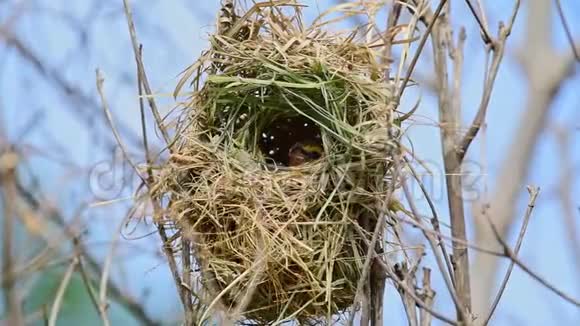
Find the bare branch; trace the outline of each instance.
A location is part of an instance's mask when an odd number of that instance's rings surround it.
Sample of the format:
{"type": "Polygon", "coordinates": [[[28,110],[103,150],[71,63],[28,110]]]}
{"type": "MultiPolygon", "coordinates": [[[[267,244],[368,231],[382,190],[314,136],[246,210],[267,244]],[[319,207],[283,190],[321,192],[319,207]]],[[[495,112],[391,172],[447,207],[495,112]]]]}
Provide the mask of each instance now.
{"type": "Polygon", "coordinates": [[[140,46],[138,41],[132,14],[131,8],[128,0],[123,0],[126,19],[127,21],[134,53],[137,63],[137,67],[143,87],[147,96],[147,99],[155,120],[157,127],[161,133],[167,145],[172,144],[171,139],[164,124],[158,109],[147,77],[141,55],[142,51],[142,47],[140,46]]]}
{"type": "Polygon", "coordinates": [[[486,24],[484,24],[483,20],[477,12],[474,7],[470,0],[465,0],[466,3],[473,16],[476,20],[479,26],[482,39],[485,44],[485,45],[489,45],[493,46],[494,42],[487,28],[486,24]]]}
{"type": "MultiPolygon", "coordinates": [[[[72,112],[73,116],[78,118],[83,122],[93,126],[95,117],[100,118],[102,122],[105,122],[100,115],[94,113],[100,110],[100,106],[97,101],[69,82],[60,74],[56,70],[51,68],[44,62],[29,48],[19,39],[9,31],[0,29],[0,37],[4,38],[6,44],[16,49],[20,56],[25,60],[43,77],[49,81],[54,85],[67,97],[71,99],[74,103],[72,112]]],[[[119,130],[123,130],[125,134],[125,138],[129,140],[132,144],[139,144],[140,140],[135,133],[131,132],[131,128],[126,124],[120,121],[119,126],[119,130]]],[[[110,139],[105,139],[110,145],[114,145],[114,141],[110,139]]]]}
{"type": "MultiPolygon", "coordinates": [[[[458,323],[452,319],[441,314],[434,310],[423,301],[419,296],[414,289],[409,287],[406,283],[401,280],[391,266],[386,263],[382,259],[378,259],[377,261],[380,268],[387,274],[389,278],[395,282],[397,287],[399,287],[405,291],[408,295],[412,297],[416,304],[421,308],[428,312],[434,317],[442,321],[451,325],[458,325],[458,323]]],[[[368,246],[370,242],[366,237],[368,236],[359,228],[355,227],[355,231],[360,235],[363,240],[368,246]]]]}
{"type": "MultiPolygon", "coordinates": [[[[539,194],[539,188],[529,187],[528,190],[530,194],[530,197],[528,205],[516,244],[514,251],[516,257],[519,253],[528,224],[535,205],[536,200],[539,194]]],[[[482,325],[488,325],[494,313],[505,290],[515,263],[513,260],[509,265],[503,280],[499,288],[498,293],[495,298],[490,310],[485,321],[482,325]]]]}
{"type": "MultiPolygon", "coordinates": [[[[64,216],[60,214],[58,210],[54,209],[47,216],[55,225],[62,229],[68,238],[72,240],[77,252],[81,257],[86,259],[87,264],[93,275],[102,275],[102,268],[97,258],[90,254],[85,245],[79,240],[77,235],[68,228],[64,216]]],[[[153,326],[160,325],[150,317],[142,305],[133,298],[125,293],[113,282],[109,282],[109,296],[126,309],[135,318],[144,325],[153,326]]],[[[16,189],[19,196],[29,205],[36,210],[40,210],[42,205],[40,200],[31,192],[27,189],[16,178],[16,189]]]]}
{"type": "MultiPolygon", "coordinates": [[[[91,279],[83,265],[82,261],[82,257],[80,256],[80,252],[77,251],[76,255],[79,257],[78,269],[90,299],[92,304],[95,308],[96,312],[100,314],[100,308],[91,279]]],[[[73,242],[78,242],[78,240],[73,240],[73,242]]]]}
{"type": "Polygon", "coordinates": [[[415,271],[410,271],[404,262],[399,268],[396,268],[400,265],[395,265],[395,273],[400,281],[407,285],[405,288],[397,285],[397,289],[402,299],[408,323],[409,326],[419,326],[419,321],[416,309],[416,302],[413,296],[414,292],[407,291],[406,289],[412,289],[416,288],[415,271]]]}
{"type": "MultiPolygon", "coordinates": [[[[172,142],[160,115],[150,86],[148,80],[141,55],[142,55],[142,47],[138,41],[132,15],[131,8],[127,0],[123,0],[125,14],[131,39],[137,66],[138,79],[140,83],[139,87],[140,93],[142,86],[147,96],[148,103],[155,119],[156,124],[171,152],[172,142]]],[[[162,241],[162,249],[167,259],[172,276],[181,301],[188,314],[191,314],[190,295],[187,288],[183,286],[183,282],[174,256],[172,246],[162,221],[163,217],[158,199],[152,197],[152,201],[154,212],[154,219],[156,223],[159,235],[162,241]]],[[[148,161],[148,176],[146,184],[150,190],[154,181],[151,168],[152,164],[148,146],[145,145],[147,159],[148,161]]],[[[140,98],[143,131],[145,136],[143,106],[140,98]]]]}
{"type": "MultiPolygon", "coordinates": [[[[528,7],[525,39],[520,51],[520,62],[528,78],[527,101],[526,107],[522,114],[517,132],[508,150],[497,177],[496,190],[490,202],[490,210],[485,212],[493,218],[493,222],[502,238],[507,237],[514,221],[516,200],[521,190],[530,165],[533,152],[542,130],[544,129],[552,102],[560,87],[573,70],[573,57],[564,58],[547,45],[551,44],[552,28],[552,9],[549,1],[539,0],[530,0],[528,7]],[[548,64],[551,69],[544,69],[548,64]]],[[[473,267],[478,281],[474,283],[476,297],[474,297],[474,312],[481,316],[486,314],[491,300],[498,266],[497,258],[482,254],[477,254],[473,267]]],[[[499,246],[497,238],[487,225],[479,223],[476,227],[476,243],[499,246]]],[[[486,217],[476,216],[475,221],[485,221],[486,217]]]]}
{"type": "Polygon", "coordinates": [[[576,61],[580,62],[580,50],[577,49],[574,42],[573,36],[568,23],[564,14],[564,12],[560,0],[555,0],[556,6],[560,20],[564,29],[569,43],[573,53],[576,60],[576,61]]]}
{"type": "MultiPolygon", "coordinates": [[[[569,132],[574,132],[563,128],[559,128],[555,130],[560,154],[561,170],[558,193],[563,213],[563,218],[569,245],[570,246],[574,262],[573,262],[577,274],[580,275],[580,234],[578,230],[574,208],[573,190],[576,175],[574,171],[572,154],[570,148],[571,144],[569,132]]],[[[577,113],[576,117],[580,117],[577,113]]]]}
{"type": "MultiPolygon", "coordinates": [[[[424,237],[427,239],[435,258],[437,264],[450,295],[456,307],[460,319],[466,323],[471,323],[466,317],[467,315],[463,307],[456,291],[456,288],[451,280],[451,275],[448,274],[440,254],[437,248],[435,238],[431,233],[427,232],[423,229],[421,229],[424,237]]],[[[416,206],[409,188],[405,179],[401,180],[401,185],[412,212],[412,216],[419,225],[422,225],[419,212],[416,206]]],[[[395,170],[399,175],[401,172],[401,168],[399,158],[395,156],[395,170]]]]}
{"type": "MultiPolygon", "coordinates": [[[[442,150],[445,174],[447,198],[450,215],[452,237],[463,240],[467,240],[465,216],[463,201],[462,170],[462,158],[457,152],[458,137],[457,133],[459,124],[457,120],[459,113],[457,112],[460,108],[453,105],[452,92],[449,87],[447,55],[453,42],[450,36],[450,25],[447,19],[438,22],[433,34],[433,46],[435,71],[438,82],[438,97],[439,117],[441,128],[442,150]]],[[[468,317],[471,310],[470,269],[467,247],[458,242],[453,241],[453,254],[455,287],[459,304],[457,313],[459,318],[464,322],[469,323],[468,317]]],[[[456,47],[455,51],[462,51],[461,47],[456,47]]],[[[462,54],[456,54],[455,58],[461,58],[462,54]]],[[[462,42],[460,37],[460,46],[462,42]]]]}
{"type": "Polygon", "coordinates": [[[452,265],[444,242],[442,238],[442,235],[440,227],[440,221],[434,204],[423,183],[420,179],[418,175],[415,170],[406,157],[404,159],[408,167],[419,186],[427,202],[432,214],[431,223],[435,232],[436,237],[449,274],[452,282],[455,287],[455,282],[452,265]]]}
{"type": "Polygon", "coordinates": [[[78,263],[78,258],[74,257],[71,263],[65,273],[58,288],[51,310],[48,325],[51,326],[56,326],[58,315],[63,298],[73,273],[78,263]]]}
{"type": "MultiPolygon", "coordinates": [[[[183,236],[181,239],[182,261],[182,272],[183,280],[182,287],[186,288],[188,292],[191,292],[192,281],[191,250],[191,242],[183,236]]],[[[185,325],[194,325],[193,306],[193,301],[191,295],[187,295],[185,298],[185,325]]]]}
{"type": "Polygon", "coordinates": [[[580,308],[580,300],[572,298],[572,297],[563,291],[559,289],[533,271],[523,263],[519,259],[513,251],[507,244],[492,221],[488,216],[488,221],[495,235],[497,240],[501,245],[503,247],[505,256],[511,259],[513,263],[522,269],[526,273],[531,277],[548,289],[566,301],[580,308]]]}
{"type": "MultiPolygon", "coordinates": [[[[388,32],[397,24],[400,17],[402,6],[399,2],[394,2],[391,7],[388,17],[385,31],[389,37],[385,41],[383,56],[386,60],[391,60],[392,52],[392,43],[394,39],[395,35],[388,32]]],[[[385,72],[385,79],[388,80],[390,79],[390,65],[388,65],[385,72]]]]}
{"type": "Polygon", "coordinates": [[[412,75],[419,58],[426,43],[436,22],[444,7],[448,0],[441,0],[438,6],[429,23],[425,32],[420,41],[415,54],[407,70],[407,73],[399,89],[398,95],[399,101],[402,96],[405,89],[412,75]]]}
{"type": "MultiPolygon", "coordinates": [[[[371,265],[371,261],[376,261],[375,257],[376,251],[375,247],[379,238],[379,236],[384,228],[386,221],[386,213],[381,213],[373,231],[371,240],[368,246],[365,260],[362,269],[360,277],[357,284],[357,288],[354,297],[353,304],[356,305],[362,292],[370,270],[371,265]]],[[[394,190],[394,182],[392,186],[388,187],[387,192],[385,196],[385,203],[389,203],[394,190]]],[[[354,317],[355,313],[350,313],[347,325],[353,325],[354,317]]],[[[396,170],[393,176],[393,180],[397,180],[399,174],[396,170]]]]}
{"type": "MultiPolygon", "coordinates": [[[[428,268],[423,268],[423,274],[422,281],[423,285],[422,290],[422,295],[424,299],[426,305],[430,308],[432,308],[434,303],[434,298],[436,294],[434,290],[431,287],[431,270],[428,268]]],[[[432,314],[422,307],[420,310],[420,326],[430,326],[432,319],[432,314]]]]}
{"type": "Polygon", "coordinates": [[[130,164],[134,171],[141,180],[144,181],[143,177],[141,175],[139,170],[136,165],[132,160],[117,128],[112,116],[103,88],[104,78],[98,68],[96,71],[96,84],[99,95],[102,103],[102,107],[106,118],[109,125],[114,135],[116,141],[121,150],[126,161],[130,164]]]}
{"type": "Polygon", "coordinates": [[[6,305],[8,314],[8,320],[11,325],[24,325],[23,316],[19,297],[16,286],[16,279],[14,271],[15,264],[13,250],[16,212],[14,206],[16,198],[15,179],[15,170],[18,164],[19,156],[15,151],[9,149],[4,152],[0,151],[0,193],[4,210],[3,214],[4,218],[2,238],[3,247],[2,254],[2,273],[6,278],[2,290],[4,298],[4,304],[6,305]]]}
{"type": "Polygon", "coordinates": [[[519,0],[517,0],[515,4],[511,18],[507,26],[500,26],[498,41],[494,41],[493,46],[488,49],[493,51],[492,63],[486,73],[486,79],[484,83],[483,95],[480,103],[478,111],[469,129],[463,137],[460,145],[459,146],[458,154],[462,159],[466,154],[470,145],[478,133],[481,127],[485,123],[485,119],[498,71],[503,58],[507,39],[511,33],[512,28],[519,11],[519,0]]]}

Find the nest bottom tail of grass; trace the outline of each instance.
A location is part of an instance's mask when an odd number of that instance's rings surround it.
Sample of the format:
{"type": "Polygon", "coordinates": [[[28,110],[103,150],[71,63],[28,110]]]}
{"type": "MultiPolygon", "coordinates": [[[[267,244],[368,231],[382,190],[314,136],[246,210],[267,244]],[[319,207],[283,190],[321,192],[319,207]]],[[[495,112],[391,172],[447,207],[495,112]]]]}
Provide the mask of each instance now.
{"type": "Polygon", "coordinates": [[[283,319],[314,320],[325,319],[344,311],[352,304],[366,254],[360,234],[358,219],[364,216],[374,221],[377,217],[377,206],[384,197],[382,181],[377,182],[375,172],[370,167],[382,169],[384,159],[372,159],[364,166],[330,170],[324,162],[310,164],[304,168],[270,171],[248,162],[245,153],[238,150],[232,153],[216,143],[201,141],[199,135],[190,135],[189,141],[180,153],[172,156],[159,190],[170,195],[169,216],[175,217],[185,237],[193,240],[197,259],[203,276],[201,282],[222,307],[231,310],[243,304],[245,309],[241,312],[245,318],[264,324],[283,319]]]}

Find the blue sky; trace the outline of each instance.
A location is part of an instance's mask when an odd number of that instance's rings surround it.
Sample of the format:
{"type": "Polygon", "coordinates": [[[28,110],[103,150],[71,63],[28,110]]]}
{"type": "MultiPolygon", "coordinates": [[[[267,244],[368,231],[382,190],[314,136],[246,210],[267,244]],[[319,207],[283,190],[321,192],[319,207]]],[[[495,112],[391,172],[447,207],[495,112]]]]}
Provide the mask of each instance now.
{"type": "MultiPolygon", "coordinates": [[[[87,176],[96,163],[111,160],[112,150],[107,144],[112,138],[99,117],[89,128],[77,118],[80,107],[87,107],[64,94],[14,51],[0,41],[0,110],[12,141],[32,147],[27,163],[41,180],[41,186],[69,215],[78,207],[69,203],[86,200],[91,193],[87,176]],[[39,126],[22,137],[22,128],[40,114],[39,126]]],[[[134,61],[121,1],[78,2],[40,0],[33,1],[14,26],[13,32],[45,62],[50,72],[59,75],[99,104],[95,84],[95,68],[101,69],[105,77],[105,88],[115,119],[139,131],[139,124],[134,61]],[[78,26],[86,28],[83,34],[78,26]]],[[[551,280],[561,289],[580,297],[580,276],[575,275],[574,258],[567,241],[562,209],[556,191],[563,165],[552,128],[556,126],[571,128],[569,149],[575,174],[571,183],[574,205],[580,205],[580,185],[578,171],[580,164],[580,73],[565,83],[556,97],[547,130],[543,133],[535,153],[528,182],[541,187],[542,191],[521,251],[522,260],[540,274],[551,280]]],[[[169,96],[182,70],[193,61],[206,46],[217,8],[217,1],[198,2],[175,0],[171,1],[134,1],[133,6],[139,37],[144,46],[144,58],[150,79],[164,112],[170,110],[174,104],[169,96]]],[[[489,190],[493,190],[495,176],[515,132],[526,102],[525,79],[515,57],[516,48],[521,44],[525,10],[521,11],[515,25],[495,87],[487,116],[488,128],[485,137],[478,138],[471,147],[469,160],[487,166],[489,190]]],[[[123,241],[116,259],[120,267],[114,278],[138,297],[146,290],[151,292],[145,302],[152,314],[161,317],[170,312],[178,313],[178,303],[168,271],[157,254],[160,245],[153,236],[139,240],[123,241]]],[[[580,313],[569,304],[564,303],[516,268],[493,325],[548,325],[555,321],[571,325],[580,318],[580,313]]],[[[463,87],[464,125],[470,122],[479,102],[482,86],[484,57],[477,27],[461,1],[456,1],[453,8],[460,19],[453,24],[467,27],[466,60],[463,87]]],[[[402,107],[409,107],[422,95],[422,104],[407,134],[419,156],[441,167],[439,131],[430,121],[437,121],[436,98],[427,90],[406,93],[402,107]]],[[[90,225],[89,238],[96,254],[105,257],[113,233],[131,201],[120,200],[110,205],[93,207],[81,216],[90,225]]],[[[399,299],[389,286],[385,318],[390,325],[405,325],[399,299]]],[[[498,21],[507,19],[512,1],[487,2],[490,25],[494,32],[498,21]]],[[[580,37],[580,4],[564,0],[568,22],[576,38],[580,37]]],[[[554,21],[554,44],[560,51],[569,51],[559,20],[554,21]]],[[[305,12],[310,19],[329,5],[329,1],[304,1],[310,6],[305,12]]],[[[452,310],[442,284],[438,282],[438,307],[450,315],[452,310]]],[[[0,23],[12,11],[14,0],[0,3],[0,23]]],[[[146,234],[152,228],[140,225],[130,237],[146,234]]],[[[437,202],[441,216],[446,217],[446,203],[443,197],[437,202]]],[[[427,76],[433,69],[427,64],[421,64],[417,69],[427,76]]],[[[524,190],[519,203],[520,213],[525,209],[526,199],[524,190]]],[[[119,197],[128,197],[134,189],[128,186],[119,197]]],[[[576,228],[580,228],[580,212],[575,211],[576,228]]],[[[428,63],[429,55],[427,50],[423,56],[428,63]]]]}

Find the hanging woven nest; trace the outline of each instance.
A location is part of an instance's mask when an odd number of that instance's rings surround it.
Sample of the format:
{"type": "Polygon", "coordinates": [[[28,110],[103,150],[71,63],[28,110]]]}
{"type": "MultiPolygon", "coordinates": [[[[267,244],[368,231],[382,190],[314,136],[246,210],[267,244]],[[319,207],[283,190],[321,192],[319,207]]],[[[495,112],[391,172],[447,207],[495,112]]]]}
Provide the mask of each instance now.
{"type": "Polygon", "coordinates": [[[193,89],[178,124],[173,152],[159,172],[155,193],[166,207],[166,217],[178,226],[182,236],[191,240],[195,258],[200,270],[199,279],[210,309],[239,310],[245,320],[260,324],[292,319],[305,323],[327,320],[352,306],[366,254],[366,245],[371,236],[359,221],[374,225],[385,206],[385,197],[391,184],[391,154],[397,146],[399,130],[393,125],[393,86],[378,73],[384,68],[375,61],[375,53],[353,33],[348,36],[323,32],[323,25],[303,26],[298,5],[259,6],[241,18],[232,14],[231,22],[222,22],[222,31],[211,38],[212,47],[193,65],[187,69],[176,90],[177,95],[188,81],[193,89]]]}

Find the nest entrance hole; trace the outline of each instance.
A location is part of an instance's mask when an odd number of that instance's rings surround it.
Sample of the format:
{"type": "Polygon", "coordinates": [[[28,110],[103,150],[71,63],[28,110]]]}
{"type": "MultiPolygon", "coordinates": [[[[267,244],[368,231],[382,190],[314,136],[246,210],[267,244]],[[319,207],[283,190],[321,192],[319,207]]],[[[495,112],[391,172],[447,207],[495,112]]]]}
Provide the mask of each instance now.
{"type": "Polygon", "coordinates": [[[299,143],[313,144],[322,147],[322,139],[320,129],[316,123],[305,117],[299,116],[293,117],[284,117],[276,119],[262,130],[259,143],[260,149],[266,158],[270,159],[277,164],[281,165],[288,166],[290,158],[289,156],[290,150],[293,146],[299,143]]]}

